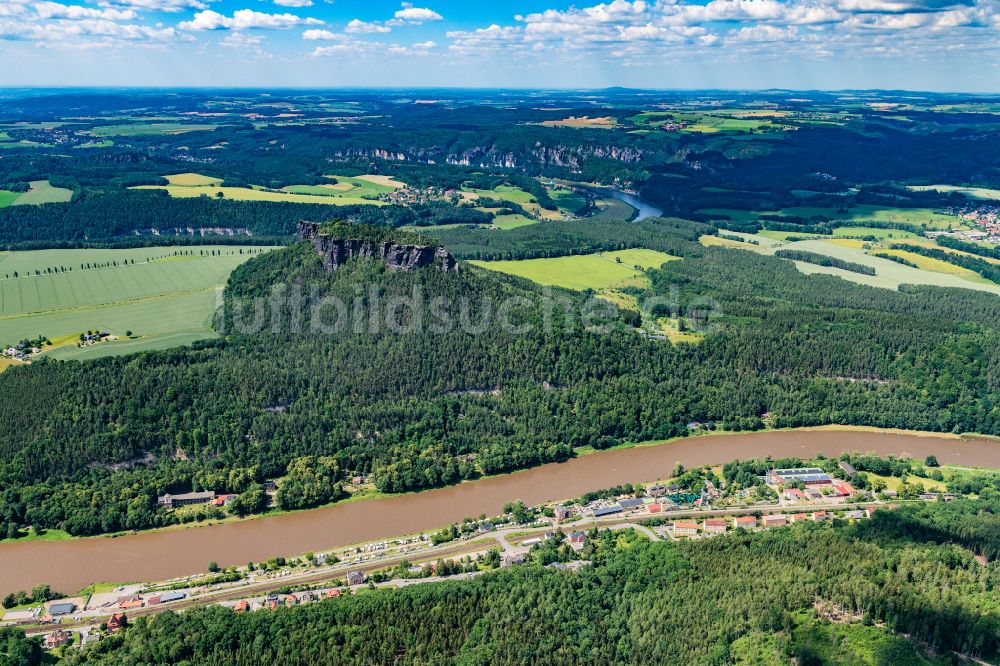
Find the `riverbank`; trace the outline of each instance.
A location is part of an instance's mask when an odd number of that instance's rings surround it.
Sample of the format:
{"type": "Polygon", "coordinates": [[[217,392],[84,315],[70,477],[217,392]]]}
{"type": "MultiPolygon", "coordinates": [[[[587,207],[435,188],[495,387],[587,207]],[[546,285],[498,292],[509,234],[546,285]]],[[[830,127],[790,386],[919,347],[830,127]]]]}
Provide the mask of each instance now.
{"type": "MultiPolygon", "coordinates": [[[[241,517],[230,516],[143,530],[126,531],[90,536],[74,536],[60,530],[47,530],[41,535],[31,532],[25,536],[14,539],[0,539],[0,544],[14,544],[41,541],[72,541],[120,538],[125,536],[164,533],[276,518],[282,516],[312,512],[359,502],[409,497],[418,494],[447,488],[441,488],[416,490],[402,493],[388,493],[376,490],[367,490],[355,493],[344,499],[306,509],[290,510],[274,508],[264,513],[241,517]]],[[[625,442],[606,449],[596,449],[588,445],[574,449],[575,457],[629,450],[639,448],[670,445],[686,441],[694,441],[708,437],[736,437],[754,434],[794,432],[830,432],[887,434],[957,441],[972,439],[992,440],[1000,443],[1000,437],[975,433],[939,433],[899,429],[885,429],[873,427],[832,424],[805,428],[788,428],[770,429],[752,432],[720,430],[705,431],[663,440],[651,440],[639,442],[625,442]]],[[[507,477],[530,469],[482,476],[470,481],[463,481],[460,485],[477,483],[482,481],[507,477]]],[[[551,499],[568,499],[566,496],[551,499]]]]}
{"type": "Polygon", "coordinates": [[[270,559],[275,556],[321,550],[434,529],[479,514],[496,515],[506,502],[519,499],[530,505],[581,495],[597,488],[665,479],[677,462],[690,467],[768,456],[810,458],[821,452],[829,457],[852,451],[872,451],[880,455],[909,456],[919,460],[933,453],[942,463],[975,467],[1000,467],[1000,442],[991,438],[837,429],[801,429],[738,434],[711,434],[582,455],[567,461],[442,488],[404,495],[342,503],[324,508],[219,524],[126,535],[115,538],[94,537],[65,541],[0,543],[0,591],[27,589],[44,582],[59,590],[77,590],[96,580],[162,580],[203,570],[210,560],[226,566],[270,559]]]}

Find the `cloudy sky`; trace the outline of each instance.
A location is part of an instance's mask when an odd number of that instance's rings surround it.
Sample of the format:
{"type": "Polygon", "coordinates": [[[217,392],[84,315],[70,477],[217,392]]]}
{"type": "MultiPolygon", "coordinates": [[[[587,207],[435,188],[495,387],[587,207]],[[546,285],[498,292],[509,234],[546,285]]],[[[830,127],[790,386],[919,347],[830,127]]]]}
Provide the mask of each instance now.
{"type": "Polygon", "coordinates": [[[554,0],[291,0],[0,0],[0,86],[407,86],[749,88],[880,88],[1000,92],[1000,0],[618,0],[572,4],[554,0]]]}

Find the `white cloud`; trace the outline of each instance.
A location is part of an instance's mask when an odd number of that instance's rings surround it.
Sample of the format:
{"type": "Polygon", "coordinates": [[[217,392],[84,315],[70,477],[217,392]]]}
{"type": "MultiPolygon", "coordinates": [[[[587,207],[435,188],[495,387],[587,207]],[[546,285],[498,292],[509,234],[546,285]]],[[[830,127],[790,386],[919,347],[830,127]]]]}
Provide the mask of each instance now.
{"type": "Polygon", "coordinates": [[[323,29],[311,29],[303,32],[302,36],[304,40],[329,40],[344,39],[343,35],[323,29]]]}
{"type": "Polygon", "coordinates": [[[125,7],[141,11],[174,13],[189,9],[203,10],[208,8],[209,4],[220,0],[100,0],[99,5],[106,7],[125,7]]]}
{"type": "Polygon", "coordinates": [[[422,8],[414,7],[412,3],[408,2],[402,2],[402,9],[396,11],[393,18],[397,21],[419,24],[426,21],[439,21],[443,19],[442,15],[437,12],[427,8],[422,8]]]}
{"type": "Polygon", "coordinates": [[[797,30],[793,27],[784,28],[768,25],[758,25],[754,26],[744,27],[733,33],[730,38],[737,41],[750,42],[772,42],[785,41],[793,38],[797,30]]]}
{"type": "Polygon", "coordinates": [[[136,12],[131,9],[117,9],[113,8],[99,9],[74,5],[65,5],[54,2],[38,2],[34,4],[35,13],[42,19],[67,19],[72,20],[89,19],[124,20],[133,20],[137,18],[136,12]]]}
{"type": "Polygon", "coordinates": [[[387,33],[391,31],[390,27],[377,23],[367,22],[357,19],[352,19],[343,30],[347,33],[361,34],[382,33],[387,33]]]}
{"type": "Polygon", "coordinates": [[[212,10],[202,11],[194,15],[193,20],[181,22],[178,27],[183,30],[197,31],[214,30],[275,29],[288,28],[300,25],[323,25],[323,21],[312,18],[304,18],[289,14],[269,14],[246,9],[235,11],[231,18],[212,10]]]}
{"type": "Polygon", "coordinates": [[[259,35],[251,35],[240,32],[232,32],[218,42],[224,47],[245,52],[258,59],[270,59],[274,56],[264,49],[264,37],[259,35]]]}
{"type": "Polygon", "coordinates": [[[27,13],[27,3],[17,0],[12,0],[14,1],[0,4],[0,17],[20,16],[27,13]]]}
{"type": "Polygon", "coordinates": [[[274,3],[279,6],[297,8],[309,7],[313,6],[312,0],[274,0],[274,3]]]}
{"type": "Polygon", "coordinates": [[[436,48],[437,44],[433,41],[427,41],[406,45],[391,44],[386,50],[389,54],[395,55],[424,56],[430,55],[430,52],[436,48]]]}

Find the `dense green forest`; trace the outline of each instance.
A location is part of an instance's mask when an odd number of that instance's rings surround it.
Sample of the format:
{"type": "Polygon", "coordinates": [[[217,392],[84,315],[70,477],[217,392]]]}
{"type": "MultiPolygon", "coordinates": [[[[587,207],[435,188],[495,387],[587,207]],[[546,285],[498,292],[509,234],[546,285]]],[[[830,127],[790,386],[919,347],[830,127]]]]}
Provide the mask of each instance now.
{"type": "Polygon", "coordinates": [[[252,493],[245,505],[260,507],[258,483],[288,474],[288,467],[304,456],[327,456],[335,460],[288,505],[300,507],[339,497],[336,486],[346,472],[371,474],[382,490],[394,492],[443,485],[464,479],[566,459],[576,447],[684,436],[690,421],[715,422],[728,429],[760,429],[766,412],[777,427],[842,423],[948,432],[1000,433],[1000,417],[991,405],[1000,397],[999,304],[992,294],[915,286],[897,292],[858,285],[829,276],[806,276],[781,259],[697,245],[700,224],[666,220],[627,226],[640,234],[659,229],[658,246],[685,258],[650,272],[655,315],[682,316],[706,334],[701,344],[676,346],[647,341],[633,332],[630,317],[608,313],[606,331],[585,330],[577,314],[588,295],[563,291],[551,299],[530,283],[482,270],[393,272],[371,261],[354,261],[329,274],[306,243],[254,259],[233,272],[227,290],[227,314],[217,323],[227,337],[182,349],[79,363],[38,363],[0,375],[0,521],[12,537],[28,526],[87,534],[164,525],[178,518],[155,508],[156,494],[197,489],[252,493]],[[445,297],[451,316],[429,316],[414,329],[352,318],[355,308],[414,296],[445,297]],[[526,333],[495,325],[462,328],[462,302],[470,325],[488,314],[482,303],[499,303],[513,296],[524,300],[511,311],[513,324],[534,324],[526,333]],[[269,298],[276,284],[289,298],[256,329],[247,332],[236,324],[254,318],[253,298],[269,298]],[[333,296],[343,303],[343,325],[328,331],[338,312],[312,308],[333,296]]]}
{"type": "MultiPolygon", "coordinates": [[[[593,564],[575,572],[562,572],[533,563],[459,582],[430,583],[396,590],[373,590],[305,606],[241,615],[217,606],[138,619],[126,630],[82,651],[66,651],[67,664],[385,664],[660,663],[725,665],[730,664],[933,665],[963,664],[972,658],[994,660],[1000,653],[1000,581],[995,549],[989,561],[981,564],[961,544],[975,541],[997,543],[996,503],[963,500],[877,512],[871,520],[852,524],[802,525],[751,534],[742,530],[709,540],[652,543],[632,532],[592,532],[580,556],[593,564]]],[[[8,651],[26,655],[14,664],[37,664],[25,640],[11,637],[8,651]]]]}

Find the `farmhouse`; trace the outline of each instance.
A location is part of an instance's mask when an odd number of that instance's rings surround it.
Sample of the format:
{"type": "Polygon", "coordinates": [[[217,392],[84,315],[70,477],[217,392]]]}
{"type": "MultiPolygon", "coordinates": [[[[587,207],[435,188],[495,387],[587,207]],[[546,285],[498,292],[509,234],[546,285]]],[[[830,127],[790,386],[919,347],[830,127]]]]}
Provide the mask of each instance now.
{"type": "Polygon", "coordinates": [[[777,486],[781,486],[793,483],[800,482],[806,485],[823,485],[831,483],[831,477],[819,468],[798,468],[794,469],[778,469],[772,470],[769,476],[772,484],[777,486]]]}
{"type": "Polygon", "coordinates": [[[757,527],[757,518],[753,516],[738,516],[733,519],[734,528],[738,528],[751,529],[757,527]]]}
{"type": "Polygon", "coordinates": [[[168,493],[163,496],[158,497],[157,501],[158,505],[168,508],[176,508],[181,506],[197,504],[203,504],[211,502],[215,499],[216,495],[214,491],[204,491],[202,492],[195,492],[173,495],[168,493]]]}

